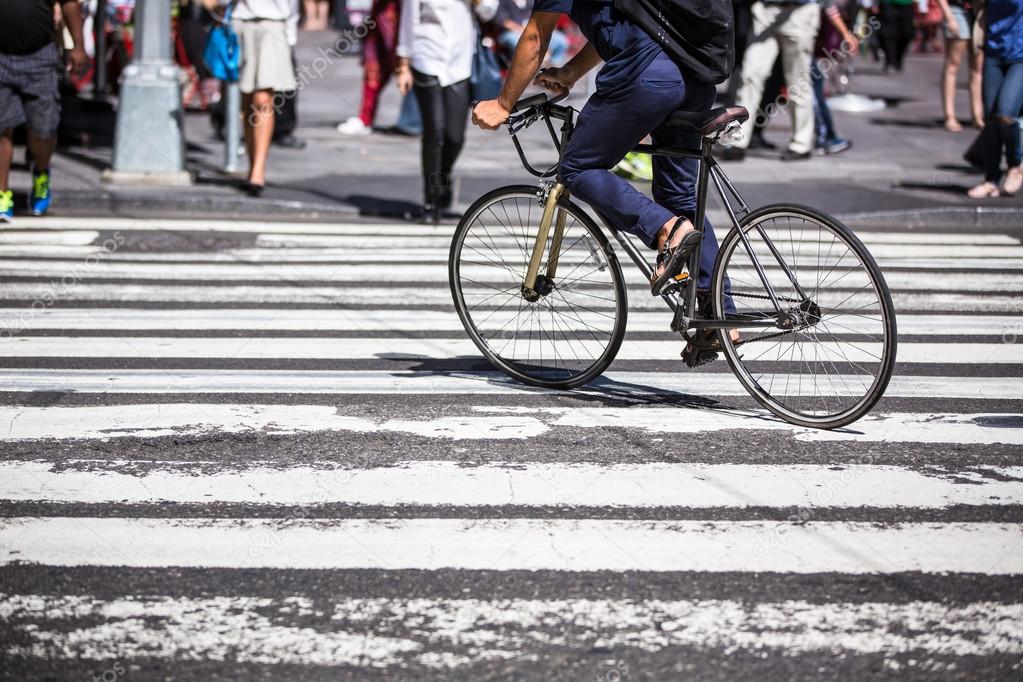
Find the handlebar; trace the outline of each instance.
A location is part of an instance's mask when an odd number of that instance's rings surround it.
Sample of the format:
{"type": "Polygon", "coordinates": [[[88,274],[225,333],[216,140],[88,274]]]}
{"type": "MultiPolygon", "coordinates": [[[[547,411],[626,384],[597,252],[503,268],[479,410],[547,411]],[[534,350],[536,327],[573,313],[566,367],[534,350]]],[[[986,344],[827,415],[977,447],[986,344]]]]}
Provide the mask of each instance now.
{"type": "Polygon", "coordinates": [[[520,100],[513,106],[507,125],[523,166],[531,174],[541,178],[551,177],[557,173],[557,163],[545,170],[538,170],[529,163],[516,135],[537,121],[543,119],[556,149],[560,152],[562,145],[567,139],[567,131],[571,131],[574,109],[568,106],[559,106],[557,103],[567,98],[568,92],[552,97],[545,91],[520,100]],[[560,120],[564,122],[560,139],[552,124],[552,119],[560,120]]]}

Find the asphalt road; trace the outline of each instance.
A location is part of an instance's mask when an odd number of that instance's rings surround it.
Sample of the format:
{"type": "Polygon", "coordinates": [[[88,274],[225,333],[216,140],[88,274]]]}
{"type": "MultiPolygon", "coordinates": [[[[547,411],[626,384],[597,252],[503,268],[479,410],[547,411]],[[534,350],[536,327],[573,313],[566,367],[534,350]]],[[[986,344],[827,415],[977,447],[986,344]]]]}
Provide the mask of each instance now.
{"type": "Polygon", "coordinates": [[[525,388],[496,373],[468,343],[448,297],[445,262],[451,227],[128,218],[22,220],[0,234],[0,677],[11,679],[413,679],[586,680],[1021,679],[1023,668],[1023,252],[1021,232],[923,231],[893,224],[859,232],[883,264],[900,315],[900,363],[887,395],[867,419],[827,434],[778,422],[746,396],[723,361],[686,371],[658,303],[633,286],[629,337],[607,375],[581,391],[555,392],[525,388]]]}

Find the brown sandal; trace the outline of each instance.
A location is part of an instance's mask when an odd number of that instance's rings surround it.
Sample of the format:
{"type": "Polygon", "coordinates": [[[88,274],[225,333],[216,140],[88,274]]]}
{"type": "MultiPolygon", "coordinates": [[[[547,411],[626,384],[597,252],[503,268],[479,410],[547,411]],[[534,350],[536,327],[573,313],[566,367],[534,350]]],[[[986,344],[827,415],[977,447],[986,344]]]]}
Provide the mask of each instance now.
{"type": "Polygon", "coordinates": [[[689,221],[684,218],[678,218],[671,229],[663,247],[658,253],[654,272],[651,277],[651,292],[653,296],[659,295],[666,285],[680,273],[687,257],[693,252],[702,239],[702,232],[694,228],[693,232],[689,233],[675,246],[670,246],[672,238],[682,225],[689,221]],[[659,276],[657,271],[663,265],[663,270],[659,276]]]}

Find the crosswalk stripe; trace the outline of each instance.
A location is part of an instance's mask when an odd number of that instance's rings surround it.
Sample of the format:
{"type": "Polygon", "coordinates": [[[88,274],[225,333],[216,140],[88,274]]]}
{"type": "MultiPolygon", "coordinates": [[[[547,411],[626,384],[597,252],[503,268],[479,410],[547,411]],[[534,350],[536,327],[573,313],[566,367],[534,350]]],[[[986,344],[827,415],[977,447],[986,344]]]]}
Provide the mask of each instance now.
{"type": "Polygon", "coordinates": [[[329,628],[310,628],[297,617],[318,613],[325,605],[306,597],[176,597],[153,595],[104,600],[91,595],[0,594],[0,616],[13,622],[34,624],[20,639],[1,649],[10,656],[39,656],[49,660],[88,658],[98,651],[115,651],[118,658],[175,661],[196,659],[315,666],[394,666],[404,663],[445,671],[487,660],[508,661],[528,655],[537,638],[553,633],[576,651],[592,646],[595,633],[601,633],[601,645],[614,651],[638,648],[651,653],[674,647],[746,650],[792,657],[814,652],[845,656],[870,654],[890,659],[900,655],[963,657],[1000,655],[1019,656],[1023,651],[1023,641],[1009,624],[1023,620],[1023,604],[982,601],[963,603],[915,600],[898,603],[871,601],[859,603],[764,600],[755,604],[733,599],[473,599],[346,597],[328,603],[329,628]],[[382,634],[366,628],[382,623],[415,623],[418,627],[382,634]],[[955,636],[935,637],[922,624],[954,624],[955,636]],[[245,632],[247,636],[233,638],[196,637],[196,633],[245,632]],[[486,642],[466,654],[458,653],[466,642],[486,642]],[[424,650],[424,641],[439,645],[447,655],[424,650]],[[72,632],[61,625],[69,619],[79,624],[72,632]]]}
{"type": "MultiPolygon", "coordinates": [[[[359,360],[364,359],[439,359],[483,356],[470,339],[331,338],[199,337],[107,337],[17,336],[0,343],[0,353],[9,358],[45,357],[50,358],[104,358],[305,359],[359,360]]],[[[901,343],[898,350],[898,361],[907,364],[954,362],[960,364],[1023,364],[1023,344],[933,343],[901,343]]],[[[784,350],[782,360],[797,362],[809,361],[871,363],[877,361],[883,349],[881,344],[868,341],[796,343],[782,339],[780,348],[784,350]]],[[[625,340],[616,356],[617,360],[677,360],[684,344],[678,339],[662,341],[625,340]]],[[[606,345],[600,340],[573,339],[540,346],[539,339],[530,357],[546,356],[563,359],[599,357],[606,345]]],[[[492,341],[492,348],[503,353],[517,352],[526,359],[527,347],[517,340],[499,338],[492,341]]]]}
{"type": "MultiPolygon", "coordinates": [[[[416,263],[447,263],[450,245],[447,239],[423,237],[402,239],[402,251],[393,250],[394,237],[389,235],[367,237],[357,236],[338,238],[322,244],[294,245],[257,240],[257,248],[239,248],[214,251],[143,252],[111,250],[100,245],[91,245],[95,239],[86,239],[91,234],[81,232],[81,236],[69,235],[64,239],[70,244],[41,244],[0,241],[0,256],[5,258],[32,259],[79,259],[98,254],[105,260],[118,262],[261,263],[302,263],[359,261],[408,262],[408,249],[414,250],[416,263]]],[[[882,267],[926,267],[941,268],[1018,269],[1023,267],[1023,247],[1016,245],[965,246],[881,244],[871,248],[871,253],[882,267]]],[[[496,247],[521,248],[521,242],[495,240],[488,243],[496,247]]],[[[569,252],[562,257],[562,262],[580,262],[583,253],[569,252]]],[[[788,252],[788,244],[778,243],[778,247],[788,252]]],[[[769,262],[769,253],[765,250],[761,255],[769,262]]],[[[802,253],[803,260],[816,254],[802,253]]]]}
{"type": "MultiPolygon", "coordinates": [[[[454,311],[421,310],[413,307],[402,309],[342,309],[308,310],[290,308],[230,309],[50,308],[27,310],[23,308],[0,308],[0,329],[39,330],[122,330],[145,331],[168,330],[191,331],[244,330],[280,331],[374,331],[378,330],[452,332],[464,336],[464,327],[454,311]]],[[[921,315],[907,314],[898,316],[899,335],[1002,336],[1014,333],[1023,336],[1023,317],[1006,315],[921,315]]],[[[667,332],[668,322],[665,313],[634,311],[628,315],[628,330],[636,332],[667,332]]]]}
{"type": "Polygon", "coordinates": [[[18,253],[20,249],[48,248],[77,254],[81,252],[76,246],[91,252],[98,247],[90,246],[99,239],[100,235],[99,231],[81,230],[69,230],[46,232],[4,229],[0,231],[0,253],[18,253]]]}
{"type": "Polygon", "coordinates": [[[638,406],[626,408],[543,408],[492,406],[470,406],[465,414],[427,419],[392,419],[380,420],[342,415],[332,406],[210,403],[147,403],[125,406],[0,406],[0,424],[7,425],[0,433],[0,441],[52,439],[105,439],[128,436],[147,437],[262,432],[288,434],[334,431],[405,433],[423,437],[462,440],[480,439],[519,440],[541,436],[556,428],[594,429],[616,427],[651,433],[695,433],[734,430],[780,431],[792,433],[797,440],[807,442],[849,441],[986,444],[999,443],[1023,445],[1023,429],[1007,427],[1023,424],[1023,415],[1000,413],[876,413],[861,419],[854,427],[831,431],[798,427],[773,418],[763,410],[714,410],[679,407],[638,406]]]}
{"type": "MultiPolygon", "coordinates": [[[[475,371],[463,373],[359,370],[262,370],[258,372],[230,370],[54,370],[33,369],[0,369],[0,391],[24,392],[47,391],[124,394],[138,393],[161,394],[225,393],[230,394],[404,394],[493,395],[550,392],[515,382],[500,372],[475,371]]],[[[895,375],[887,388],[885,396],[906,398],[935,397],[958,399],[1023,400],[1023,382],[1013,377],[979,377],[903,376],[895,375]]],[[[663,372],[611,372],[592,382],[589,389],[598,392],[603,388],[626,387],[633,396],[686,393],[713,396],[744,396],[748,395],[731,373],[703,373],[686,377],[663,372]]],[[[835,378],[835,383],[858,381],[855,377],[841,375],[835,378]]],[[[776,381],[785,381],[785,375],[776,375],[776,381]]]]}
{"type": "Polygon", "coordinates": [[[272,468],[255,464],[243,469],[222,469],[212,473],[175,462],[106,462],[69,460],[61,463],[7,461],[0,463],[0,501],[27,502],[155,504],[168,502],[182,504],[245,503],[267,505],[349,504],[383,506],[417,505],[466,507],[496,505],[658,508],[663,507],[710,508],[790,507],[814,509],[872,507],[944,509],[957,505],[1007,505],[1023,500],[1023,467],[986,467],[943,475],[881,465],[851,465],[840,470],[808,465],[596,464],[528,464],[498,463],[476,466],[450,461],[407,461],[386,468],[352,469],[329,466],[272,468]],[[121,469],[130,464],[137,470],[124,474],[121,469]]]}
{"type": "MultiPolygon", "coordinates": [[[[446,284],[449,280],[446,263],[416,263],[416,268],[391,271],[380,265],[369,264],[183,263],[141,263],[117,262],[101,259],[75,261],[12,259],[0,259],[0,276],[64,278],[77,279],[120,278],[146,280],[185,280],[284,282],[373,282],[385,277],[391,281],[420,282],[426,284],[446,284]]],[[[894,290],[907,291],[945,289],[963,291],[1023,292],[1023,274],[1005,272],[1002,265],[991,265],[993,271],[980,273],[946,272],[937,273],[889,271],[884,275],[889,287],[894,290]]],[[[505,282],[507,272],[490,267],[468,267],[462,269],[462,275],[483,282],[505,282]]],[[[646,284],[645,279],[634,267],[624,270],[625,281],[635,286],[646,284]]],[[[784,276],[780,269],[766,268],[773,281],[784,276]]],[[[858,274],[851,286],[856,289],[862,286],[865,280],[858,274]]],[[[934,269],[933,265],[918,265],[907,261],[904,266],[934,269]]]]}
{"type": "MultiPolygon", "coordinates": [[[[8,282],[0,290],[0,301],[28,302],[24,317],[33,317],[36,312],[60,302],[92,301],[131,303],[210,304],[221,303],[233,306],[243,304],[344,306],[363,305],[376,306],[452,306],[452,299],[448,289],[440,286],[405,287],[331,286],[305,286],[282,282],[275,285],[181,285],[84,282],[73,278],[68,281],[60,280],[38,283],[8,282]]],[[[913,293],[895,291],[892,298],[898,311],[990,313],[1023,313],[1023,296],[939,292],[913,293]]],[[[663,316],[669,314],[663,300],[649,296],[649,291],[636,288],[629,291],[629,305],[631,310],[659,310],[663,316]]]]}
{"type": "MultiPolygon", "coordinates": [[[[206,219],[140,218],[60,216],[33,218],[31,225],[33,230],[48,231],[62,231],[71,229],[206,232],[248,232],[294,234],[373,234],[382,232],[399,235],[429,234],[450,236],[454,229],[452,225],[410,225],[405,222],[322,222],[266,221],[245,218],[229,219],[206,219]]],[[[995,243],[1004,244],[1019,244],[1021,239],[1009,235],[989,232],[911,232],[886,230],[855,230],[860,239],[914,243],[973,244],[995,243]]]]}
{"type": "Polygon", "coordinates": [[[93,566],[249,568],[436,570],[447,568],[468,570],[679,571],[747,571],[866,574],[917,571],[926,573],[965,572],[988,575],[1023,574],[1023,525],[998,523],[905,523],[891,528],[858,522],[758,522],[577,520],[352,519],[321,521],[246,519],[216,520],[67,517],[31,518],[0,518],[0,565],[20,561],[56,566],[93,566]]]}
{"type": "MultiPolygon", "coordinates": [[[[303,222],[262,221],[247,219],[170,219],[153,217],[139,218],[62,216],[34,218],[31,223],[33,231],[64,231],[70,229],[141,231],[236,232],[275,233],[293,235],[369,235],[382,233],[401,236],[425,235],[450,237],[454,230],[453,226],[410,225],[403,222],[303,222]]],[[[998,244],[1019,245],[1021,240],[1008,234],[993,232],[923,233],[889,230],[856,230],[856,235],[866,242],[891,243],[970,244],[998,244]]]]}

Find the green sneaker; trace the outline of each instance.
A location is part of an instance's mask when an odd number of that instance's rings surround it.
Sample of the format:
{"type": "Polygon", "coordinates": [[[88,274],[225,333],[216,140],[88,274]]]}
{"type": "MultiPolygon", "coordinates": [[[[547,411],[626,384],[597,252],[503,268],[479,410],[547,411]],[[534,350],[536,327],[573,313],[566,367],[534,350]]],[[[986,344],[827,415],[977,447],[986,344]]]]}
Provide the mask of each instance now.
{"type": "Polygon", "coordinates": [[[51,201],[50,184],[50,175],[49,171],[39,171],[33,170],[32,177],[32,191],[29,201],[29,207],[32,215],[37,216],[41,216],[45,214],[50,206],[51,201]]]}
{"type": "Polygon", "coordinates": [[[0,191],[0,223],[12,222],[14,213],[14,204],[13,191],[9,190],[0,191]]]}
{"type": "Polygon", "coordinates": [[[653,173],[651,155],[633,152],[629,152],[622,161],[617,164],[613,170],[616,174],[630,180],[648,182],[652,181],[653,173]]]}

